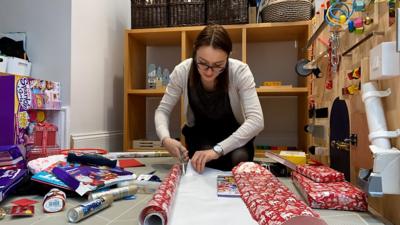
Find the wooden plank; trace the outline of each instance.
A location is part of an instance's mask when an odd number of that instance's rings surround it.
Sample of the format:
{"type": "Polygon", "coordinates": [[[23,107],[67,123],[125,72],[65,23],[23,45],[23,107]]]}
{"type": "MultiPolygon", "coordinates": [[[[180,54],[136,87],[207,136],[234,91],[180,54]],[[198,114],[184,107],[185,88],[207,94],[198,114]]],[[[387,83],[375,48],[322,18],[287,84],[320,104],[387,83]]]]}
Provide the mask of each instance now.
{"type": "MultiPolygon", "coordinates": [[[[268,28],[285,27],[283,28],[291,27],[295,27],[308,26],[310,23],[310,21],[298,21],[296,22],[287,22],[265,23],[249,24],[227,25],[223,25],[225,29],[230,29],[235,30],[233,29],[252,28],[268,28]]],[[[129,29],[125,31],[130,34],[152,33],[172,32],[189,31],[198,31],[202,30],[205,26],[187,26],[183,27],[174,27],[156,28],[134,29],[129,29]]]]}
{"type": "Polygon", "coordinates": [[[165,92],[165,88],[161,88],[159,89],[131,89],[126,92],[130,95],[142,96],[153,97],[161,97],[163,96],[165,92]]]}
{"type": "Polygon", "coordinates": [[[131,72],[126,75],[131,77],[130,78],[130,83],[127,84],[130,85],[130,89],[145,88],[146,86],[146,46],[142,43],[136,39],[134,38],[129,37],[130,54],[131,60],[129,60],[127,67],[128,67],[126,71],[131,72]]]}
{"type": "MultiPolygon", "coordinates": [[[[358,146],[351,146],[351,182],[355,183],[360,168],[372,168],[373,162],[371,153],[369,149],[369,141],[367,136],[369,132],[365,116],[365,110],[360,95],[348,96],[341,96],[341,89],[347,84],[351,83],[346,77],[346,72],[350,71],[361,65],[362,72],[361,79],[362,83],[369,82],[369,51],[378,44],[383,41],[395,41],[394,28],[388,28],[388,21],[387,2],[375,2],[362,14],[372,16],[374,20],[372,25],[366,26],[364,35],[357,35],[353,33],[342,32],[340,43],[342,52],[348,49],[368,33],[375,31],[385,31],[385,37],[377,36],[371,38],[353,50],[349,56],[343,57],[339,74],[334,75],[334,86],[332,90],[328,91],[324,89],[325,79],[317,79],[315,82],[315,87],[314,91],[317,107],[326,106],[330,107],[335,97],[340,96],[348,102],[350,113],[351,133],[357,133],[358,137],[358,146]]],[[[382,99],[384,109],[389,130],[393,130],[400,127],[400,121],[398,120],[400,113],[400,82],[400,78],[389,79],[391,80],[378,81],[381,91],[390,87],[393,92],[391,96],[382,99]]],[[[381,198],[375,198],[369,197],[368,201],[370,208],[395,224],[399,224],[400,216],[398,212],[400,208],[400,196],[390,195],[386,195],[381,198]]],[[[325,59],[320,64],[323,77],[327,76],[325,59]]],[[[400,148],[400,138],[391,140],[394,147],[400,148]]],[[[312,140],[311,144],[329,146],[327,142],[319,142],[319,140],[312,140]]],[[[319,124],[327,125],[326,121],[322,120],[318,120],[319,124]]],[[[322,48],[318,48],[315,53],[320,52],[322,48]]],[[[325,36],[328,32],[326,29],[325,36]]],[[[322,45],[317,42],[317,45],[322,45]]]]}
{"type": "Polygon", "coordinates": [[[248,42],[259,42],[282,41],[292,41],[300,39],[304,34],[308,34],[308,24],[302,24],[304,25],[292,26],[270,26],[250,27],[246,27],[247,33],[247,38],[248,42]]]}
{"type": "Polygon", "coordinates": [[[185,31],[182,32],[181,41],[181,59],[182,61],[186,59],[192,57],[193,43],[188,36],[188,33],[185,31]]]}
{"type": "Polygon", "coordinates": [[[351,134],[357,134],[357,145],[350,145],[351,171],[351,181],[353,184],[357,184],[358,173],[360,168],[371,169],[373,166],[373,158],[369,148],[368,131],[368,125],[365,111],[364,106],[361,99],[361,95],[355,95],[350,98],[349,106],[350,112],[350,124],[351,134]]]}
{"type": "Polygon", "coordinates": [[[157,34],[153,32],[133,33],[129,33],[129,36],[139,41],[144,45],[151,46],[161,46],[176,45],[180,45],[181,35],[181,31],[177,31],[173,32],[169,31],[165,32],[158,32],[157,34]]]}
{"type": "MultiPolygon", "coordinates": [[[[304,35],[304,34],[308,34],[308,27],[310,23],[309,21],[301,21],[297,22],[267,23],[238,25],[223,25],[229,34],[233,42],[242,42],[242,29],[248,29],[249,33],[248,37],[251,42],[266,41],[276,41],[295,40],[304,35]]],[[[180,32],[186,31],[191,39],[194,40],[197,35],[205,26],[193,26],[191,27],[156,28],[138,29],[127,30],[128,35],[134,35],[139,40],[149,45],[175,45],[179,44],[179,40],[180,32]]]]}
{"type": "Polygon", "coordinates": [[[301,95],[298,97],[297,108],[297,115],[298,117],[297,124],[298,145],[297,148],[300,149],[308,149],[307,143],[307,134],[304,130],[304,126],[307,124],[308,118],[308,91],[305,95],[301,95]]]}
{"type": "Polygon", "coordinates": [[[242,62],[247,63],[247,32],[246,28],[243,28],[242,31],[242,62]]]}
{"type": "Polygon", "coordinates": [[[299,96],[303,95],[307,96],[308,94],[308,92],[307,87],[295,87],[291,88],[256,88],[257,92],[259,96],[299,96]]]}

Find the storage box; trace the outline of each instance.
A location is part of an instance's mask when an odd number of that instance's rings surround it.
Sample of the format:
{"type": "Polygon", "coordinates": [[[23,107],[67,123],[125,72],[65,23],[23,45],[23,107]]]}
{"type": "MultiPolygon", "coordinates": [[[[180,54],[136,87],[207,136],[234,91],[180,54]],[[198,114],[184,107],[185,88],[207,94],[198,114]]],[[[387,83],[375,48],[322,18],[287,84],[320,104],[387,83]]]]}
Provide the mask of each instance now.
{"type": "Polygon", "coordinates": [[[31,124],[28,112],[30,110],[44,109],[51,110],[61,110],[60,87],[60,82],[55,82],[35,79],[28,77],[12,75],[0,76],[0,125],[0,145],[26,144],[28,137],[28,129],[30,124],[31,124]]]}
{"type": "Polygon", "coordinates": [[[131,0],[131,26],[133,29],[136,28],[161,27],[168,27],[167,4],[167,0],[131,0]]]}
{"type": "Polygon", "coordinates": [[[22,75],[29,76],[31,71],[31,63],[26,60],[14,57],[8,57],[7,70],[6,72],[12,74],[18,75],[22,75]]]}
{"type": "Polygon", "coordinates": [[[192,25],[190,26],[199,25],[204,25],[206,21],[205,16],[205,0],[194,0],[190,1],[184,0],[170,0],[169,5],[169,16],[170,20],[169,22],[169,26],[179,26],[192,25]]]}
{"type": "Polygon", "coordinates": [[[0,56],[0,72],[6,73],[7,69],[7,67],[8,57],[4,56],[0,56]]]}
{"type": "Polygon", "coordinates": [[[206,16],[208,24],[243,24],[248,23],[248,0],[208,0],[207,3],[207,16],[206,16]]]}
{"type": "Polygon", "coordinates": [[[302,165],[306,164],[306,156],[305,152],[299,151],[282,151],[278,154],[282,157],[288,160],[297,165],[302,165]]]}

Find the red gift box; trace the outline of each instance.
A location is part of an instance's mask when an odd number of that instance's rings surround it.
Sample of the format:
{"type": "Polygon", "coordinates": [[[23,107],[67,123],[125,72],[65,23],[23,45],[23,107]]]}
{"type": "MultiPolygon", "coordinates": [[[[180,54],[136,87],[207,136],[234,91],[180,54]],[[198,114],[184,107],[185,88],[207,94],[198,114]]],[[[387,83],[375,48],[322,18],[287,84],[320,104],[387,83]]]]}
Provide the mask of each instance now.
{"type": "Polygon", "coordinates": [[[42,148],[51,147],[55,147],[57,146],[56,141],[56,136],[58,129],[56,125],[49,123],[45,122],[43,123],[39,123],[35,126],[33,134],[34,135],[33,140],[33,145],[36,147],[44,147],[42,148]]]}
{"type": "Polygon", "coordinates": [[[344,210],[353,211],[367,211],[368,208],[367,197],[365,193],[350,183],[345,181],[340,182],[322,183],[318,183],[298,173],[293,171],[292,176],[293,182],[306,200],[308,204],[311,208],[326,209],[344,210]]]}
{"type": "Polygon", "coordinates": [[[261,225],[277,225],[284,224],[289,221],[295,220],[302,217],[305,220],[303,224],[326,224],[321,220],[319,219],[319,215],[315,212],[303,202],[301,201],[284,185],[270,172],[266,169],[259,165],[251,162],[247,162],[245,163],[241,163],[237,166],[233,168],[232,172],[239,190],[242,198],[254,219],[261,225]]]}
{"type": "Polygon", "coordinates": [[[302,175],[307,177],[312,180],[316,182],[340,182],[345,180],[344,174],[333,169],[329,167],[321,165],[316,166],[312,165],[299,165],[296,167],[296,171],[302,175]]]}

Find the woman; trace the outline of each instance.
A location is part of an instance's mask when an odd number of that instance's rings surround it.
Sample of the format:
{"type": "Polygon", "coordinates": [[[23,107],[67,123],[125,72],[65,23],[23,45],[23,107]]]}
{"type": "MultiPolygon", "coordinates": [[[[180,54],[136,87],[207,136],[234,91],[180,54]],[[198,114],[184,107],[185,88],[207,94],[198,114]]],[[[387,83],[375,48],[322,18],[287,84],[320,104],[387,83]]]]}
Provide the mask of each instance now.
{"type": "Polygon", "coordinates": [[[197,172],[202,173],[205,166],[222,170],[230,170],[239,163],[245,161],[252,161],[254,156],[253,139],[262,130],[264,125],[262,109],[256,92],[254,78],[247,64],[229,57],[232,50],[232,42],[226,30],[221,25],[209,25],[200,32],[194,44],[193,56],[177,65],[171,74],[169,83],[165,93],[155,113],[155,122],[157,134],[162,142],[163,146],[175,157],[183,155],[186,161],[190,156],[192,165],[197,172]],[[171,138],[168,128],[170,113],[183,94],[184,100],[183,105],[186,123],[182,130],[188,149],[182,146],[180,142],[171,138]]]}

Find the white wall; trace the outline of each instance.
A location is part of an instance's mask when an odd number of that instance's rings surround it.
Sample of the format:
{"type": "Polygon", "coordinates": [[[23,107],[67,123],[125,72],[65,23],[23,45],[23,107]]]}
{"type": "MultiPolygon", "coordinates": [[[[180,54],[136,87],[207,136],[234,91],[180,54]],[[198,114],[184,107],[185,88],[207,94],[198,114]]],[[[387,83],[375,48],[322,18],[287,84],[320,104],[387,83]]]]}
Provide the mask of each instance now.
{"type": "Polygon", "coordinates": [[[117,146],[122,149],[109,149],[112,150],[122,150],[123,106],[123,34],[125,29],[130,27],[130,0],[124,0],[113,1],[107,0],[72,0],[71,45],[71,126],[70,128],[71,134],[79,134],[113,132],[121,132],[120,141],[117,146]]]}
{"type": "Polygon", "coordinates": [[[70,33],[71,9],[71,2],[64,0],[0,0],[0,32],[27,32],[27,50],[28,56],[32,63],[31,77],[38,78],[62,82],[62,97],[63,105],[69,105],[70,99],[70,56],[71,58],[70,49],[71,44],[70,33]]]}

